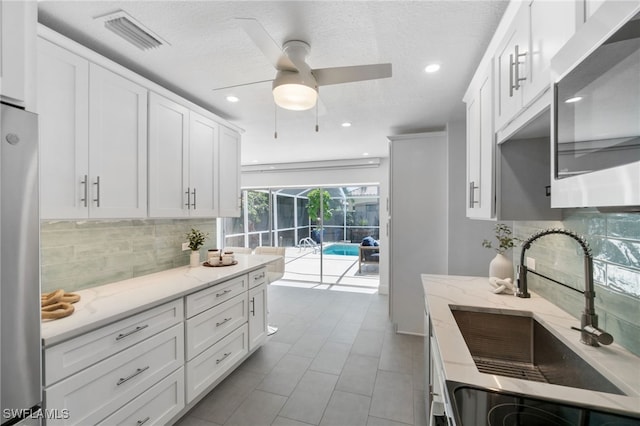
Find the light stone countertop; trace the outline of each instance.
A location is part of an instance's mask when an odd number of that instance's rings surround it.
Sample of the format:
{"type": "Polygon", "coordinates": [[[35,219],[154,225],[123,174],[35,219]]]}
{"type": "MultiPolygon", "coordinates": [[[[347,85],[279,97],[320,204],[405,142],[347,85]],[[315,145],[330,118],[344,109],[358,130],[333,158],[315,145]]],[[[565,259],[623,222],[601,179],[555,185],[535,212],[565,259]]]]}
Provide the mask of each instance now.
{"type": "Polygon", "coordinates": [[[75,310],[72,315],[61,319],[41,321],[41,335],[44,347],[51,346],[119,320],[192,293],[255,270],[280,257],[270,255],[236,254],[237,265],[218,267],[209,267],[201,266],[194,268],[186,266],[108,284],[75,292],[81,296],[81,300],[74,304],[75,310]]]}
{"type": "Polygon", "coordinates": [[[580,321],[533,292],[530,299],[519,298],[508,294],[492,294],[488,278],[480,277],[456,276],[423,274],[421,278],[425,296],[425,306],[431,318],[432,332],[439,350],[446,380],[475,385],[487,388],[521,393],[527,395],[551,398],[640,414],[640,358],[615,343],[609,346],[591,347],[579,342],[580,333],[569,327],[579,325],[580,321]],[[532,312],[533,317],[627,395],[618,395],[511,378],[478,372],[470,353],[458,328],[450,307],[451,305],[490,308],[497,312],[512,310],[532,312]]]}

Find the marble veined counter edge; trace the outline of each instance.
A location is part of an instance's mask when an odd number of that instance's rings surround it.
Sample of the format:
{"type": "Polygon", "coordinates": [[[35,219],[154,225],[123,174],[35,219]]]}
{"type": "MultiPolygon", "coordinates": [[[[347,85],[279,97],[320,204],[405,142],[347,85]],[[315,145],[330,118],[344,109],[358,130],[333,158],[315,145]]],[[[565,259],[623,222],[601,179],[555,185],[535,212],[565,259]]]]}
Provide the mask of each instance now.
{"type": "Polygon", "coordinates": [[[218,267],[209,267],[201,266],[193,268],[185,266],[74,292],[81,296],[81,300],[74,304],[75,312],[67,317],[55,320],[46,320],[41,323],[41,336],[44,347],[55,345],[108,324],[198,291],[245,274],[260,268],[277,259],[279,256],[236,254],[238,264],[232,266],[218,267]]]}
{"type": "Polygon", "coordinates": [[[421,276],[427,310],[431,318],[432,332],[439,350],[446,380],[450,380],[495,389],[522,393],[527,395],[540,396],[628,412],[640,413],[640,358],[615,343],[609,346],[592,347],[579,343],[579,332],[572,330],[570,326],[578,326],[580,321],[547,300],[533,293],[531,299],[523,299],[507,294],[493,294],[487,278],[479,277],[422,274],[421,276]],[[626,395],[617,395],[536,382],[479,373],[451,312],[450,306],[463,306],[487,308],[498,312],[502,310],[532,312],[534,318],[621,389],[626,395]]]}

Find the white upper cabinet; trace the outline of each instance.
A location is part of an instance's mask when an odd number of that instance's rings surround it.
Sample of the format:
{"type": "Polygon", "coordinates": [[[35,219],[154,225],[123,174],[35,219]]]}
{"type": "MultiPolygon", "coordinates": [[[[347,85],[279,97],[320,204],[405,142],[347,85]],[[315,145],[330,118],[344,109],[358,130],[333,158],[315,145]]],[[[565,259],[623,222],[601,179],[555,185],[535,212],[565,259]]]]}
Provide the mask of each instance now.
{"type": "Polygon", "coordinates": [[[139,218],[147,216],[147,91],[142,87],[45,40],[38,39],[38,111],[40,118],[41,174],[41,215],[43,219],[128,218],[139,218]]]}
{"type": "Polygon", "coordinates": [[[147,90],[125,78],[94,64],[90,64],[89,129],[89,167],[91,179],[91,217],[108,218],[117,218],[122,217],[139,218],[147,216],[147,90]]]}
{"type": "Polygon", "coordinates": [[[150,110],[149,143],[149,182],[150,192],[149,197],[150,217],[217,217],[218,167],[218,138],[219,126],[216,122],[197,113],[178,103],[157,94],[151,92],[149,106],[150,110]]]}
{"type": "Polygon", "coordinates": [[[149,96],[149,216],[154,217],[184,217],[189,215],[187,201],[189,182],[188,170],[189,147],[188,143],[189,129],[189,110],[185,107],[152,92],[149,96]]]}
{"type": "Polygon", "coordinates": [[[234,130],[221,126],[219,146],[219,179],[220,183],[218,200],[219,204],[218,211],[220,217],[239,217],[241,208],[240,162],[241,148],[241,144],[240,135],[234,130]]]}
{"type": "Polygon", "coordinates": [[[88,195],[88,150],[89,146],[88,137],[89,69],[88,61],[43,39],[38,38],[37,109],[39,114],[40,160],[41,181],[40,186],[41,216],[45,219],[87,218],[89,202],[88,195]]]}
{"type": "Polygon", "coordinates": [[[478,79],[478,84],[471,87],[464,99],[467,107],[467,203],[466,213],[468,218],[491,219],[495,214],[494,202],[495,196],[494,173],[495,169],[493,119],[493,74],[492,63],[490,63],[478,79]]]}
{"type": "Polygon", "coordinates": [[[191,111],[190,116],[189,159],[189,185],[191,193],[188,197],[190,204],[190,216],[218,216],[217,206],[218,202],[217,197],[219,178],[217,173],[222,164],[229,161],[235,161],[235,158],[223,157],[218,158],[218,138],[219,126],[214,121],[191,111]]]}
{"type": "Polygon", "coordinates": [[[530,57],[528,77],[529,80],[524,93],[523,104],[527,105],[551,86],[550,67],[551,59],[575,32],[580,17],[578,13],[578,3],[574,0],[561,0],[557,1],[537,0],[531,2],[529,6],[530,34],[530,57]]]}
{"type": "MultiPolygon", "coordinates": [[[[571,0],[548,1],[544,0],[533,0],[521,4],[515,17],[511,22],[495,53],[496,67],[496,96],[495,129],[499,132],[551,87],[551,79],[549,70],[550,60],[575,32],[577,23],[580,18],[577,1],[571,0]]],[[[542,110],[550,105],[538,105],[542,110]]]]}
{"type": "Polygon", "coordinates": [[[22,106],[29,110],[34,110],[35,94],[35,49],[36,39],[37,1],[18,1],[0,0],[0,84],[2,100],[11,104],[22,106]]]}
{"type": "Polygon", "coordinates": [[[236,130],[221,124],[215,115],[60,35],[40,25],[37,41],[37,111],[40,117],[41,159],[41,218],[46,219],[201,217],[240,216],[240,134],[236,130]]]}
{"type": "Polygon", "coordinates": [[[529,55],[528,34],[529,30],[528,9],[523,3],[497,50],[495,59],[496,63],[496,96],[495,127],[497,131],[509,122],[522,107],[522,94],[526,85],[527,77],[526,67],[528,62],[529,55]]]}

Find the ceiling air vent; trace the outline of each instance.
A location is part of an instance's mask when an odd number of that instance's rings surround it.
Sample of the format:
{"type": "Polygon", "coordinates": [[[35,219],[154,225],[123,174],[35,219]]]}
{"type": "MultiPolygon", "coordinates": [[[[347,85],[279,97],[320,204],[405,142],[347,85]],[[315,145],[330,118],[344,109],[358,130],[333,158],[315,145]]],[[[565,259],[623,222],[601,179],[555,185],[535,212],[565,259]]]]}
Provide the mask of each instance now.
{"type": "Polygon", "coordinates": [[[156,48],[160,46],[168,43],[143,25],[138,21],[124,11],[120,10],[116,12],[94,18],[103,20],[106,28],[118,35],[143,51],[156,48]]]}

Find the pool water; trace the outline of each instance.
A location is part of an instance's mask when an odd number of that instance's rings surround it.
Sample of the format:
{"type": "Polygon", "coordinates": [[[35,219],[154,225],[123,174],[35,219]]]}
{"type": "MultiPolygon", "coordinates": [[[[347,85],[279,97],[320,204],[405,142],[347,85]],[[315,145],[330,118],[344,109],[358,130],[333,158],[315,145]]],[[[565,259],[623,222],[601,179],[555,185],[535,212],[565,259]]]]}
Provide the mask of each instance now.
{"type": "Polygon", "coordinates": [[[339,255],[350,256],[359,256],[359,245],[355,244],[331,244],[323,249],[323,254],[339,255]]]}

